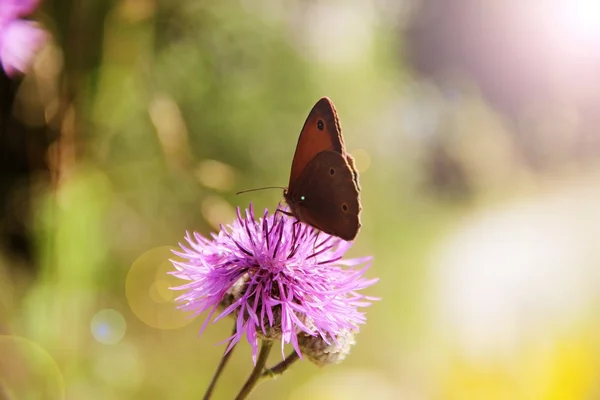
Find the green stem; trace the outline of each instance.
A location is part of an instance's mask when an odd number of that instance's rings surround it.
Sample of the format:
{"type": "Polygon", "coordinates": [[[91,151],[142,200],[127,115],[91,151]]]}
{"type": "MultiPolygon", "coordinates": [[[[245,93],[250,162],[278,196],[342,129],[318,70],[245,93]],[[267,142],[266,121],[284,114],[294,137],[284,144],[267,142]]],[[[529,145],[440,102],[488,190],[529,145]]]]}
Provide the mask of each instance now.
{"type": "Polygon", "coordinates": [[[299,356],[295,351],[290,354],[282,361],[273,367],[269,369],[264,370],[261,375],[261,379],[270,378],[283,374],[291,365],[299,359],[299,356]]]}
{"type": "MultiPolygon", "coordinates": [[[[205,393],[202,400],[209,400],[211,397],[217,382],[221,375],[232,353],[235,348],[235,344],[229,352],[225,352],[222,357],[220,361],[216,371],[211,380],[210,384],[205,393]]],[[[236,327],[234,323],[233,333],[232,331],[232,337],[236,332],[236,327]]]]}
{"type": "Polygon", "coordinates": [[[270,352],[272,347],[273,342],[269,340],[262,340],[260,352],[256,364],[249,377],[237,396],[236,396],[235,400],[243,400],[247,398],[254,388],[258,382],[261,376],[263,370],[265,366],[270,352]]]}

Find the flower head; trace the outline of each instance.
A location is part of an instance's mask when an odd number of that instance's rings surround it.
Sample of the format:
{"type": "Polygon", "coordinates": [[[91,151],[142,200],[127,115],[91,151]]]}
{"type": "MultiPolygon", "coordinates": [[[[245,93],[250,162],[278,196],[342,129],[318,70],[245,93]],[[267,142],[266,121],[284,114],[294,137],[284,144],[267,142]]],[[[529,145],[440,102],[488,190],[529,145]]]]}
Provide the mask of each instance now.
{"type": "Polygon", "coordinates": [[[172,289],[186,291],[177,298],[182,310],[193,311],[196,316],[205,311],[210,311],[203,329],[217,310],[221,311],[215,321],[229,315],[236,319],[236,332],[229,340],[229,350],[245,335],[252,347],[255,363],[259,337],[271,340],[281,338],[282,351],[285,343],[290,343],[301,357],[301,346],[298,341],[298,335],[319,338],[326,343],[336,342],[338,338],[358,330],[358,326],[365,322],[365,314],[358,309],[369,305],[373,299],[358,292],[375,283],[377,279],[367,279],[363,276],[372,258],[342,259],[350,243],[315,230],[281,213],[270,215],[266,209],[262,218],[256,219],[251,207],[243,216],[238,208],[238,217],[232,224],[225,227],[210,240],[196,233],[186,236],[187,245],[180,244],[181,251],[173,252],[185,261],[171,260],[176,269],[172,275],[190,282],[172,289]]]}
{"type": "Polygon", "coordinates": [[[26,72],[30,65],[35,55],[39,50],[47,38],[46,32],[33,22],[20,19],[20,17],[27,16],[35,10],[39,2],[38,0],[1,0],[0,5],[0,61],[5,71],[9,75],[15,75],[19,72],[26,72]]]}

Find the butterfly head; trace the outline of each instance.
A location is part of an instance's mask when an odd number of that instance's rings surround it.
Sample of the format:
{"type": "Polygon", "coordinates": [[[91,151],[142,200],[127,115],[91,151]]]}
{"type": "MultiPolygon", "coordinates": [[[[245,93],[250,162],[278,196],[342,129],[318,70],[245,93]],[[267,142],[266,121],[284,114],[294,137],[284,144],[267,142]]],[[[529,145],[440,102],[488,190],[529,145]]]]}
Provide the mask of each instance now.
{"type": "Polygon", "coordinates": [[[283,192],[284,198],[288,204],[292,209],[299,205],[300,205],[306,200],[306,196],[295,193],[286,188],[283,192]]]}

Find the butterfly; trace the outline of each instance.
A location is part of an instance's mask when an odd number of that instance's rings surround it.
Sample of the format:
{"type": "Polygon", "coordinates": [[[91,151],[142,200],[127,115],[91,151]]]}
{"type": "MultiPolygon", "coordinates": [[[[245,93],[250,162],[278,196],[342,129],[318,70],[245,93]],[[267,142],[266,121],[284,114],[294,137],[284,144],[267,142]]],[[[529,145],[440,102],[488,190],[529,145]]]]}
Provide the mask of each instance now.
{"type": "Polygon", "coordinates": [[[361,207],[358,174],[354,160],[345,150],[340,123],[333,103],[328,97],[323,97],[314,105],[307,118],[301,131],[292,163],[289,184],[282,194],[291,210],[285,214],[290,214],[300,221],[328,234],[336,236],[347,241],[355,239],[361,226],[360,217],[361,207]]]}

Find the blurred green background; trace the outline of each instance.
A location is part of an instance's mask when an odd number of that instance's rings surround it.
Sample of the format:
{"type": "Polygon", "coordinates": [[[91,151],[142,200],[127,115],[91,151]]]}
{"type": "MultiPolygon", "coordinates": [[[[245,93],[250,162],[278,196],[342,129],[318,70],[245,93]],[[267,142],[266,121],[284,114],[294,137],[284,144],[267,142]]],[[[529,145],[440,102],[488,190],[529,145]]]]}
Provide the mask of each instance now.
{"type": "MultiPolygon", "coordinates": [[[[376,257],[367,275],[381,280],[366,292],[383,300],[366,309],[368,318],[347,361],[322,369],[301,361],[278,379],[259,385],[252,399],[600,399],[600,132],[600,6],[594,1],[541,0],[535,2],[451,0],[286,1],[46,0],[34,16],[53,36],[26,77],[13,81],[2,75],[2,172],[0,228],[0,379],[7,399],[196,399],[202,396],[225,346],[217,344],[231,333],[231,321],[219,321],[197,337],[204,318],[188,319],[174,307],[168,248],[183,240],[186,229],[206,234],[233,220],[236,206],[274,209],[283,196],[277,190],[235,196],[236,190],[286,184],[298,135],[311,106],[324,94],[336,103],[348,150],[356,157],[362,189],[363,227],[349,255],[376,257]]],[[[252,369],[249,345],[242,343],[236,350],[213,398],[232,399],[252,369]]],[[[282,356],[275,350],[273,364],[282,356]]]]}

